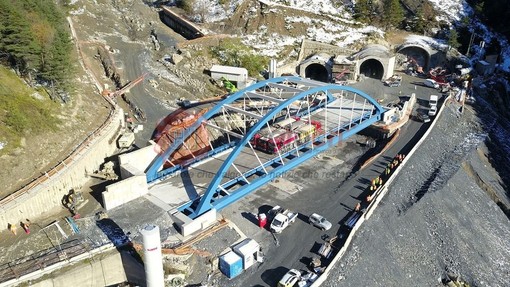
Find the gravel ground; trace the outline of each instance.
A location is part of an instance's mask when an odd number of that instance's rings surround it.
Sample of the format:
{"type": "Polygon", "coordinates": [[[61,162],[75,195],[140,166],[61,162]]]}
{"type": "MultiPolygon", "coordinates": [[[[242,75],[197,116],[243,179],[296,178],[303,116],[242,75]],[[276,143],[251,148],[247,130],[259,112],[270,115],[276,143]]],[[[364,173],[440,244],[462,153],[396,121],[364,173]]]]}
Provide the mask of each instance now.
{"type": "Polygon", "coordinates": [[[445,277],[446,272],[452,272],[460,275],[473,286],[508,286],[510,275],[510,228],[508,217],[480,185],[480,177],[503,191],[497,173],[489,166],[481,163],[488,149],[483,142],[489,142],[488,136],[495,128],[486,121],[481,121],[469,107],[461,117],[457,105],[448,105],[436,126],[418,151],[412,156],[404,169],[393,183],[388,194],[368,221],[359,229],[347,253],[337,264],[324,286],[439,286],[441,278],[445,277]],[[488,134],[486,128],[491,128],[488,134]]]}

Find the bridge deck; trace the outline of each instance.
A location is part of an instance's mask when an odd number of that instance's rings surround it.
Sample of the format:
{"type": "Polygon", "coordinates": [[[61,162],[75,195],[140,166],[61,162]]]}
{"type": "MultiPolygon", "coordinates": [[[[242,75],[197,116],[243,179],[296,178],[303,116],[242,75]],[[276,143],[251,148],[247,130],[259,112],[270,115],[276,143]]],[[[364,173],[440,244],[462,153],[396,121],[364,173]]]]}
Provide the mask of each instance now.
{"type": "MultiPolygon", "coordinates": [[[[229,155],[230,149],[228,151],[207,159],[183,171],[178,175],[167,179],[151,187],[149,191],[151,199],[166,204],[168,209],[177,207],[197,198],[203,194],[215,175],[229,155]]],[[[243,148],[241,153],[227,171],[221,183],[225,188],[219,187],[223,191],[228,192],[243,184],[270,171],[281,164],[282,160],[284,165],[287,161],[285,155],[269,154],[252,148],[248,145],[243,148]],[[227,182],[235,180],[236,184],[226,184],[227,182]]],[[[310,116],[304,114],[303,119],[309,119],[320,122],[322,126],[322,135],[326,134],[336,135],[339,130],[343,130],[359,121],[361,117],[372,113],[372,106],[364,102],[353,101],[352,99],[337,99],[323,108],[312,112],[310,116]]],[[[315,140],[313,144],[309,142],[302,146],[305,151],[322,142],[315,140]]],[[[291,158],[300,154],[293,149],[295,155],[287,155],[291,158]]]]}

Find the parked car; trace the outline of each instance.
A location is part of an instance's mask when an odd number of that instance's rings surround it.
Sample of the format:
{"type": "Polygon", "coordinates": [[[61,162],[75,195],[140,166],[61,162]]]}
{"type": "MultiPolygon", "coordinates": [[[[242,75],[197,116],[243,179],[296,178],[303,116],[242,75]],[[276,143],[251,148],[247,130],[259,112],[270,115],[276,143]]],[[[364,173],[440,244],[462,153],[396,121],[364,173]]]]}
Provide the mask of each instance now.
{"type": "Polygon", "coordinates": [[[293,287],[299,280],[301,276],[301,272],[295,269],[290,269],[279,281],[277,286],[280,287],[293,287]]]}
{"type": "Polygon", "coordinates": [[[429,105],[430,107],[435,106],[437,107],[439,97],[436,95],[430,95],[429,101],[429,105]]]}
{"type": "Polygon", "coordinates": [[[387,86],[392,87],[397,87],[401,86],[402,80],[402,76],[398,75],[393,75],[393,76],[389,78],[385,81],[384,82],[387,86]]]}
{"type": "Polygon", "coordinates": [[[314,213],[313,214],[309,216],[309,222],[313,225],[321,229],[322,230],[329,230],[332,226],[332,224],[322,216],[318,214],[314,213]]]}
{"type": "Polygon", "coordinates": [[[435,116],[437,112],[437,106],[431,106],[431,108],[429,110],[428,115],[431,116],[435,116]]]}
{"type": "Polygon", "coordinates": [[[422,113],[418,113],[416,117],[417,119],[418,120],[424,123],[426,123],[430,122],[430,117],[426,114],[422,113]]]}
{"type": "Polygon", "coordinates": [[[439,85],[435,80],[431,79],[426,79],[423,83],[425,86],[437,89],[439,88],[439,85]]]}

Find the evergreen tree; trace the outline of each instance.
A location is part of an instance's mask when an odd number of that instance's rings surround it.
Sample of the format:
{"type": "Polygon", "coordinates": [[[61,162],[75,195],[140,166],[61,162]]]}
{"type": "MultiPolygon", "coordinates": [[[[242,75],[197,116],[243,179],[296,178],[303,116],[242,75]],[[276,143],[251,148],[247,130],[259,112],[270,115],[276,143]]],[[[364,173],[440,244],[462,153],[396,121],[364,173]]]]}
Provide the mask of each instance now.
{"type": "Polygon", "coordinates": [[[404,18],[404,12],[399,2],[399,0],[384,0],[384,15],[383,19],[385,24],[387,28],[397,27],[400,25],[404,18]]]}
{"type": "Polygon", "coordinates": [[[31,27],[32,32],[34,36],[35,43],[39,46],[39,67],[43,70],[46,64],[46,59],[51,50],[53,46],[53,42],[55,37],[55,30],[50,24],[47,20],[40,18],[38,14],[30,13],[33,14],[29,17],[33,19],[31,27]]]}
{"type": "Polygon", "coordinates": [[[54,42],[48,58],[44,67],[43,74],[45,78],[53,83],[57,83],[57,86],[64,87],[69,79],[69,75],[72,71],[72,67],[70,59],[69,54],[72,48],[72,44],[68,33],[62,29],[58,29],[56,33],[54,42]]]}
{"type": "Polygon", "coordinates": [[[369,0],[358,0],[355,5],[354,8],[354,18],[359,21],[365,22],[369,22],[371,14],[369,0]]]}
{"type": "Polygon", "coordinates": [[[418,33],[424,33],[425,29],[425,21],[423,9],[420,5],[416,13],[416,18],[413,30],[418,33]]]}
{"type": "Polygon", "coordinates": [[[57,86],[63,87],[71,72],[70,52],[72,48],[69,34],[66,27],[66,18],[58,5],[52,0],[0,0],[0,58],[6,61],[20,73],[29,76],[35,71],[40,78],[51,82],[57,86]]]}
{"type": "Polygon", "coordinates": [[[29,68],[34,60],[34,53],[38,48],[33,39],[33,35],[31,31],[29,23],[20,9],[14,6],[8,1],[8,0],[0,1],[1,30],[0,31],[0,51],[7,53],[10,64],[14,66],[19,73],[25,73],[29,68]]]}
{"type": "Polygon", "coordinates": [[[458,34],[456,30],[455,29],[451,29],[449,34],[448,41],[448,45],[451,47],[456,49],[460,47],[461,46],[458,40],[458,34]]]}

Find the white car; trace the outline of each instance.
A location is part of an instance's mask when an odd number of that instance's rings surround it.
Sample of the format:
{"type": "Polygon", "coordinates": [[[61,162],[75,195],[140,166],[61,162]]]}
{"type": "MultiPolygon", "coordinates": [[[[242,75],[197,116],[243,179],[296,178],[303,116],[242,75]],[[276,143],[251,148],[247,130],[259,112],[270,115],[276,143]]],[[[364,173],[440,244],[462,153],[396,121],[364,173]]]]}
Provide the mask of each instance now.
{"type": "Polygon", "coordinates": [[[278,283],[277,287],[293,287],[299,280],[301,276],[301,272],[295,269],[290,269],[280,280],[278,283]]]}
{"type": "Polygon", "coordinates": [[[423,83],[425,86],[437,89],[439,88],[439,85],[435,80],[431,79],[426,79],[423,83]]]}
{"type": "Polygon", "coordinates": [[[324,231],[329,230],[332,226],[332,224],[322,216],[318,214],[314,213],[313,214],[309,216],[309,222],[313,225],[319,228],[324,231]]]}
{"type": "Polygon", "coordinates": [[[437,112],[437,106],[434,105],[430,107],[428,114],[430,116],[435,116],[437,112]]]}

